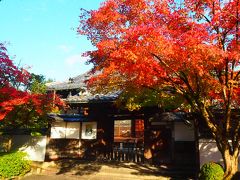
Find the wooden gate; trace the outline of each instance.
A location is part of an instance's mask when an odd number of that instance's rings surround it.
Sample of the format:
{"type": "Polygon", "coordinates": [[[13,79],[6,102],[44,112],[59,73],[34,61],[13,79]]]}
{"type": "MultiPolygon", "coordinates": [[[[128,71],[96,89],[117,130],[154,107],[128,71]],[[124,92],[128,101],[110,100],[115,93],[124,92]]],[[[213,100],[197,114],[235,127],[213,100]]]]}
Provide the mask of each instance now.
{"type": "Polygon", "coordinates": [[[117,161],[138,162],[144,162],[144,149],[143,145],[141,146],[140,146],[136,143],[131,143],[121,142],[119,143],[114,143],[113,147],[111,151],[106,157],[109,160],[117,161]]]}

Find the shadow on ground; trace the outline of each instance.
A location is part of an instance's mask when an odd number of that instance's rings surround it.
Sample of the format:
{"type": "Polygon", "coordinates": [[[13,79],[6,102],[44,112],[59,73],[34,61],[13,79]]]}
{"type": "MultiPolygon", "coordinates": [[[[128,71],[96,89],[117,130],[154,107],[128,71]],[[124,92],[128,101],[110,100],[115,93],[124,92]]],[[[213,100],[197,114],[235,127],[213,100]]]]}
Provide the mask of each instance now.
{"type": "Polygon", "coordinates": [[[84,175],[88,175],[99,172],[101,168],[102,165],[98,163],[94,162],[87,161],[73,160],[59,160],[55,162],[59,170],[57,173],[59,176],[59,174],[63,174],[71,172],[72,174],[81,176],[84,175]]]}
{"type": "Polygon", "coordinates": [[[77,175],[79,176],[95,174],[100,172],[106,172],[106,174],[109,170],[111,173],[117,173],[121,174],[126,172],[133,175],[146,176],[160,176],[167,177],[172,180],[190,179],[194,179],[194,173],[193,171],[184,169],[184,170],[179,169],[175,169],[171,167],[165,166],[154,166],[146,164],[131,163],[121,162],[111,162],[91,161],[75,160],[71,160],[67,159],[69,160],[61,160],[55,161],[58,170],[57,175],[69,173],[73,175],[77,175]]]}

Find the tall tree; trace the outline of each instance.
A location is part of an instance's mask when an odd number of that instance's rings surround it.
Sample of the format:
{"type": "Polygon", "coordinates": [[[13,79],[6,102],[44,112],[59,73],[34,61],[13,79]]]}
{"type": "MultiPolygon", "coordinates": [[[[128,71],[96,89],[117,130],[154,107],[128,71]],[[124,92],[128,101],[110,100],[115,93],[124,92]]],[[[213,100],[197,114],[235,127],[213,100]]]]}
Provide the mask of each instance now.
{"type": "Polygon", "coordinates": [[[239,0],[224,1],[220,0],[187,0],[183,1],[165,0],[106,0],[98,10],[89,11],[83,10],[80,19],[79,33],[87,36],[96,47],[96,50],[86,53],[92,57],[89,62],[94,64],[94,70],[101,70],[102,74],[92,79],[93,84],[95,83],[99,85],[103,84],[116,89],[131,86],[141,88],[170,89],[181,95],[189,104],[194,111],[200,114],[210,129],[224,160],[225,170],[225,179],[230,179],[238,169],[238,160],[240,145],[239,141],[240,135],[239,131],[240,123],[239,118],[232,118],[233,113],[232,109],[239,109],[240,102],[239,95],[240,91],[239,86],[239,65],[240,61],[239,30],[239,16],[240,4],[239,0]],[[217,118],[213,112],[213,106],[223,109],[223,118],[217,118]]]}
{"type": "Polygon", "coordinates": [[[32,93],[36,93],[45,94],[46,92],[46,85],[47,81],[46,81],[44,76],[43,75],[39,75],[32,73],[31,72],[29,80],[25,88],[27,89],[25,90],[29,90],[32,93]]]}
{"type": "Polygon", "coordinates": [[[0,43],[0,88],[7,87],[14,87],[18,90],[19,86],[24,85],[26,84],[29,78],[30,77],[28,72],[25,69],[15,66],[13,62],[9,57],[7,53],[7,49],[5,47],[3,43],[0,43]]]}

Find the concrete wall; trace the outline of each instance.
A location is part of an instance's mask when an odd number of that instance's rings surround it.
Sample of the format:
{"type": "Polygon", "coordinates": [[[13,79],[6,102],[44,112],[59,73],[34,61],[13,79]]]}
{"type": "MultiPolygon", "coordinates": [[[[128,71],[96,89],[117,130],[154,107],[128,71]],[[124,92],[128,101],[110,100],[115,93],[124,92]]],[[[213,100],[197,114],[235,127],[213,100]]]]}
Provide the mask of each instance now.
{"type": "MultiPolygon", "coordinates": [[[[14,135],[10,136],[6,136],[5,140],[6,142],[6,139],[10,139],[11,145],[10,150],[20,150],[26,152],[28,155],[27,159],[34,161],[44,161],[45,159],[46,147],[47,141],[47,137],[45,136],[41,136],[35,137],[28,135],[14,135]]],[[[2,142],[0,143],[1,145],[2,143],[2,142]]]]}
{"type": "MultiPolygon", "coordinates": [[[[204,164],[208,162],[217,162],[223,165],[223,160],[221,154],[218,149],[215,141],[211,139],[199,139],[199,153],[200,167],[204,164]]],[[[240,162],[240,155],[239,157],[239,164],[240,162]]],[[[240,163],[239,165],[239,171],[240,169],[240,163]]]]}

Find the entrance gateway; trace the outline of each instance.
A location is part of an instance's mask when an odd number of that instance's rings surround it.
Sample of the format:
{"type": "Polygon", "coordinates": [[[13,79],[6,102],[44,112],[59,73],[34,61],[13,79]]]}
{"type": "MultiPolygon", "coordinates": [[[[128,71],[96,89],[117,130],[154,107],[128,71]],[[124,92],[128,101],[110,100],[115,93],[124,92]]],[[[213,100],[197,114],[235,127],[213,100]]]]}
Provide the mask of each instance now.
{"type": "Polygon", "coordinates": [[[73,158],[89,160],[98,160],[125,161],[139,162],[143,163],[147,162],[159,165],[165,164],[172,165],[170,164],[182,163],[196,165],[196,156],[194,136],[194,127],[185,125],[184,121],[179,118],[177,120],[178,113],[163,113],[158,117],[153,117],[138,115],[119,116],[97,115],[95,111],[94,116],[91,117],[90,110],[88,114],[91,118],[78,115],[56,115],[52,116],[53,122],[51,125],[51,132],[47,149],[47,157],[50,159],[73,158]],[[169,116],[167,122],[165,116],[169,116]],[[174,121],[170,118],[175,118],[175,121],[174,121]],[[59,133],[58,137],[55,133],[59,133]]]}
{"type": "MultiPolygon", "coordinates": [[[[182,160],[182,159],[191,157],[195,158],[195,139],[194,126],[186,126],[184,123],[186,113],[176,112],[170,112],[162,113],[163,111],[156,106],[150,107],[145,107],[137,111],[130,111],[117,107],[115,103],[121,92],[110,92],[107,94],[93,94],[88,90],[86,82],[95,75],[89,72],[70,79],[72,80],[59,83],[53,83],[47,84],[47,90],[61,97],[70,108],[65,110],[64,114],[71,114],[67,116],[74,116],[76,120],[68,119],[60,115],[52,116],[53,123],[49,126],[54,127],[54,123],[58,121],[65,123],[62,127],[55,127],[61,131],[59,138],[53,137],[49,132],[49,141],[47,151],[47,155],[50,159],[57,158],[103,159],[108,160],[146,162],[161,164],[166,163],[172,164],[182,162],[191,162],[188,160],[182,160]],[[184,147],[189,147],[184,150],[184,147]]],[[[195,160],[191,160],[192,165],[195,166],[195,160]]]]}

